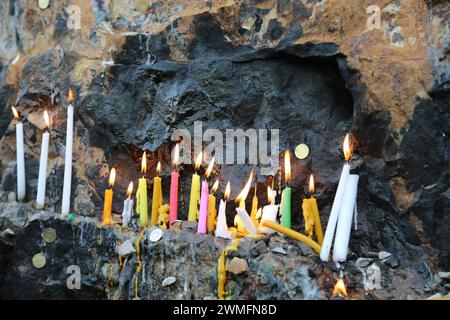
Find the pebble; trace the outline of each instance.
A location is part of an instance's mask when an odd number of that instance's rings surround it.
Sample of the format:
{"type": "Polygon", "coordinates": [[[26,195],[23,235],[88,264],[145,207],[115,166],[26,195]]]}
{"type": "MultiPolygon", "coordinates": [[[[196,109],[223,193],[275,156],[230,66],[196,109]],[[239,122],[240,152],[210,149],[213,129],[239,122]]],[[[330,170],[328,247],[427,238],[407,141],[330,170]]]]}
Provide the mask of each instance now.
{"type": "Polygon", "coordinates": [[[16,200],[16,194],[15,192],[11,192],[9,193],[8,194],[8,202],[15,202],[16,200]]]}
{"type": "Polygon", "coordinates": [[[3,234],[8,237],[11,238],[15,236],[15,235],[14,231],[9,228],[5,229],[7,230],[4,230],[3,234]]]}
{"type": "Polygon", "coordinates": [[[450,272],[438,272],[438,275],[441,279],[450,280],[450,272]]]}
{"type": "Polygon", "coordinates": [[[172,276],[173,277],[168,277],[163,280],[162,285],[164,287],[165,287],[169,286],[175,283],[176,282],[176,278],[172,276]]]}
{"type": "Polygon", "coordinates": [[[384,260],[390,257],[391,255],[392,257],[392,254],[386,251],[380,251],[378,254],[378,259],[380,260],[384,260]]]}
{"type": "Polygon", "coordinates": [[[374,260],[371,258],[358,258],[355,263],[356,267],[360,268],[364,268],[369,266],[369,264],[374,260]]]}
{"type": "Polygon", "coordinates": [[[399,264],[399,259],[392,255],[386,259],[382,261],[384,263],[390,267],[392,268],[396,268],[399,264]]]}
{"type": "Polygon", "coordinates": [[[227,271],[231,272],[236,275],[244,272],[247,271],[248,267],[246,260],[236,257],[234,257],[230,262],[227,267],[227,271]]]}
{"type": "Polygon", "coordinates": [[[281,247],[275,247],[271,249],[272,252],[284,255],[288,255],[287,254],[286,250],[281,247]]]}
{"type": "Polygon", "coordinates": [[[118,250],[121,257],[126,257],[136,252],[133,243],[130,239],[128,239],[120,245],[118,250]]]}

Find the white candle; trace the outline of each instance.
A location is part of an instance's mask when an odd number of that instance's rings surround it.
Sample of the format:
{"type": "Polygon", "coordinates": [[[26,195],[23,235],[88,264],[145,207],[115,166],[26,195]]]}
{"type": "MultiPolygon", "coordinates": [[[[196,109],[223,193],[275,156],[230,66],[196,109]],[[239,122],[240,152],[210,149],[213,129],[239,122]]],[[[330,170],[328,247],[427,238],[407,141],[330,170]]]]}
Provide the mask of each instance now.
{"type": "Polygon", "coordinates": [[[133,208],[134,202],[131,198],[131,196],[133,189],[133,182],[130,182],[127,191],[127,196],[128,196],[126,200],[124,200],[124,206],[122,214],[122,226],[129,226],[129,224],[133,215],[133,208]]]}
{"type": "MultiPolygon", "coordinates": [[[[46,179],[47,167],[48,154],[49,144],[49,133],[50,132],[46,131],[43,133],[42,140],[39,169],[38,184],[36,202],[36,209],[43,209],[45,202],[46,179]]],[[[46,124],[47,128],[49,128],[49,119],[47,111],[44,111],[44,117],[46,124]]]]}
{"type": "Polygon", "coordinates": [[[347,179],[345,189],[345,194],[343,198],[337,226],[333,252],[333,262],[342,262],[346,261],[347,254],[352,222],[353,215],[355,207],[357,195],[357,191],[359,176],[354,174],[350,174],[347,179]]]}
{"type": "MultiPolygon", "coordinates": [[[[74,110],[72,104],[69,104],[67,111],[67,125],[66,136],[65,159],[65,165],[63,186],[62,205],[61,212],[63,216],[68,215],[70,210],[71,181],[72,175],[72,159],[73,137],[73,132],[74,110]]],[[[69,90],[69,101],[71,100],[73,91],[69,90]]]]}
{"type": "Polygon", "coordinates": [[[14,116],[18,121],[16,124],[16,154],[17,176],[17,197],[18,201],[24,200],[26,194],[25,177],[25,171],[24,148],[23,124],[19,119],[19,115],[16,109],[13,106],[12,109],[14,116]]]}
{"type": "Polygon", "coordinates": [[[271,204],[263,207],[262,216],[260,224],[260,229],[262,233],[269,234],[270,234],[276,231],[275,230],[265,227],[262,226],[262,221],[267,220],[272,222],[276,222],[277,215],[278,211],[278,205],[271,204]]]}
{"type": "Polygon", "coordinates": [[[231,232],[229,232],[226,220],[226,203],[225,201],[221,199],[220,202],[216,228],[215,232],[215,236],[227,239],[231,239],[233,237],[232,236],[231,232]]]}
{"type": "Polygon", "coordinates": [[[338,218],[341,207],[342,201],[344,195],[346,182],[350,172],[350,165],[346,163],[343,167],[338,186],[333,203],[327,226],[321,250],[320,256],[322,261],[328,261],[329,256],[338,218]]]}
{"type": "Polygon", "coordinates": [[[258,235],[257,230],[250,217],[245,209],[237,207],[236,210],[243,224],[243,225],[250,235],[258,235]]]}
{"type": "Polygon", "coordinates": [[[129,226],[129,224],[131,221],[132,214],[132,210],[134,202],[132,199],[128,198],[125,200],[124,201],[124,206],[122,214],[122,226],[129,226]]]}

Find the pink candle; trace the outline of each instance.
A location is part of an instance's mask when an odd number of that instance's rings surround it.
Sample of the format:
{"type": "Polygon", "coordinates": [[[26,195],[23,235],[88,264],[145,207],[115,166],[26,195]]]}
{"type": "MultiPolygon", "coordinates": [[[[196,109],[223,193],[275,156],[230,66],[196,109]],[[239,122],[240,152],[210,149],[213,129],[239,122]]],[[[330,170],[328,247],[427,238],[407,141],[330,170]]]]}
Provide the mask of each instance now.
{"type": "Polygon", "coordinates": [[[171,226],[172,222],[176,220],[177,220],[178,199],[178,188],[179,174],[176,170],[171,173],[171,178],[170,199],[170,205],[169,222],[169,226],[171,226]]]}
{"type": "Polygon", "coordinates": [[[205,172],[205,178],[202,182],[201,194],[200,207],[199,215],[198,228],[197,232],[202,234],[206,234],[207,230],[208,205],[209,197],[208,182],[207,180],[211,174],[214,164],[215,157],[213,157],[210,162],[206,171],[205,172]]]}
{"type": "Polygon", "coordinates": [[[177,143],[174,148],[172,157],[173,161],[172,161],[175,168],[171,175],[170,201],[169,208],[169,229],[171,226],[173,221],[177,220],[178,202],[178,190],[179,174],[176,169],[176,168],[179,163],[179,146],[177,143]]]}
{"type": "Polygon", "coordinates": [[[209,196],[208,183],[206,180],[203,180],[202,183],[201,193],[200,208],[198,226],[198,230],[197,232],[202,234],[206,234],[207,228],[208,205],[209,196]]]}

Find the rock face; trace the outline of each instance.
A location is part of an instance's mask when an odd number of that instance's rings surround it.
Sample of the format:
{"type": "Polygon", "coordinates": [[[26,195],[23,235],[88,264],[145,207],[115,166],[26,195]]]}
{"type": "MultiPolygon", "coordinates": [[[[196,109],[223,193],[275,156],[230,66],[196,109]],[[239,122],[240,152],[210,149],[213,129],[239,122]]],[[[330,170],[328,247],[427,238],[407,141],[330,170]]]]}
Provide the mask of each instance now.
{"type": "MultiPolygon", "coordinates": [[[[450,130],[449,103],[449,4],[445,1],[402,0],[378,2],[381,28],[369,29],[371,15],[360,1],[289,1],[275,0],[253,1],[92,1],[87,5],[81,1],[71,1],[75,7],[67,8],[64,3],[54,2],[45,10],[39,9],[36,2],[12,1],[0,3],[0,182],[0,211],[12,205],[17,212],[11,217],[3,215],[2,230],[16,224],[16,233],[46,219],[38,218],[27,222],[32,211],[11,203],[16,189],[15,148],[15,128],[9,106],[17,105],[24,122],[28,205],[35,199],[44,109],[48,109],[52,119],[46,203],[49,211],[60,212],[64,161],[67,91],[70,85],[74,89],[76,110],[72,196],[73,212],[93,219],[101,217],[102,200],[110,166],[117,169],[113,211],[120,214],[128,181],[140,178],[140,157],[144,149],[149,152],[148,175],[150,188],[158,159],[163,163],[163,189],[165,203],[169,194],[171,134],[177,129],[186,128],[192,132],[194,121],[202,121],[203,129],[280,129],[280,151],[306,142],[312,151],[306,160],[293,159],[293,224],[297,230],[303,225],[300,210],[308,174],[315,172],[322,225],[326,225],[343,160],[340,149],[343,133],[351,131],[357,143],[353,163],[361,176],[358,192],[359,229],[353,232],[350,244],[352,258],[371,257],[379,251],[387,251],[400,260],[400,265],[424,274],[427,267],[434,272],[450,269],[449,159],[448,136],[450,130]],[[76,6],[81,8],[78,29],[76,6]]],[[[30,242],[33,235],[28,229],[14,239],[0,240],[0,258],[0,266],[21,264],[31,253],[21,241],[30,242]]],[[[234,165],[218,166],[213,174],[221,180],[218,196],[222,196],[227,180],[232,184],[232,200],[237,195],[252,165],[234,165]]],[[[162,289],[184,298],[202,298],[211,294],[211,290],[190,288],[183,277],[177,276],[177,283],[162,289]]],[[[180,169],[180,218],[186,220],[192,165],[182,165],[180,169]]],[[[268,280],[246,278],[257,297],[306,297],[287,287],[279,291],[258,293],[268,280]]],[[[203,280],[211,281],[220,245],[209,237],[202,246],[215,257],[197,257],[209,268],[203,280]]],[[[98,270],[89,265],[91,289],[106,283],[95,275],[98,270]]],[[[261,202],[265,199],[266,178],[259,176],[258,194],[261,202]]],[[[156,286],[172,274],[168,273],[146,281],[156,286]]],[[[275,264],[286,257],[266,250],[275,264]]],[[[276,190],[283,188],[281,173],[274,176],[276,190]]],[[[164,235],[163,242],[174,240],[180,248],[188,245],[164,235]]],[[[299,281],[305,277],[303,269],[295,269],[299,281]]],[[[120,291],[118,296],[132,298],[134,293],[120,291]]],[[[187,256],[174,262],[173,271],[185,259],[192,259],[187,256]]],[[[138,294],[152,299],[151,293],[140,290],[138,294]]],[[[4,281],[12,285],[13,277],[10,273],[4,281]]],[[[121,280],[121,290],[132,290],[121,280]]],[[[105,297],[102,289],[91,294],[105,297]]],[[[67,245],[73,240],[65,230],[67,245]]],[[[115,241],[100,249],[116,247],[115,241]]],[[[33,292],[22,293],[37,296],[40,288],[33,292]]],[[[74,250],[64,260],[73,260],[74,250]]],[[[250,270],[258,267],[248,260],[250,270]]],[[[105,253],[102,263],[110,263],[105,253]]],[[[200,240],[192,235],[189,243],[200,240]]],[[[235,212],[230,200],[229,211],[235,212]]]]}

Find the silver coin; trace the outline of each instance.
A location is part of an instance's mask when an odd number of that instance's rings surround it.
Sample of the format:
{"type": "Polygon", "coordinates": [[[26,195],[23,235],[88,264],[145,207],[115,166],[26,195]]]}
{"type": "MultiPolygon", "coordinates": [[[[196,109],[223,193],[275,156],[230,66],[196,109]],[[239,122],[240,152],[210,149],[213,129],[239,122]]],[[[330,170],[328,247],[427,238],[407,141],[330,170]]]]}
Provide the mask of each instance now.
{"type": "Polygon", "coordinates": [[[159,241],[162,238],[163,234],[162,230],[160,229],[156,229],[152,231],[150,235],[150,241],[155,242],[159,241]]]}

